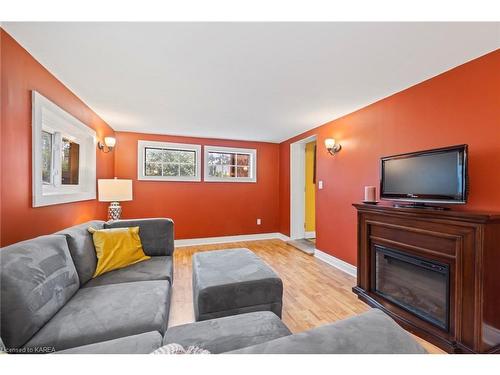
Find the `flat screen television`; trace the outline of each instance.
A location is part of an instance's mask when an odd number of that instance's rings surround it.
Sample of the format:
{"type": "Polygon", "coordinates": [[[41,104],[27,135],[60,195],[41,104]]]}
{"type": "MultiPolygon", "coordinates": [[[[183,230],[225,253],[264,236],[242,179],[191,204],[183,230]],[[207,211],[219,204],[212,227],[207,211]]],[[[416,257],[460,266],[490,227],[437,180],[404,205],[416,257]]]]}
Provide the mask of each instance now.
{"type": "Polygon", "coordinates": [[[465,204],[467,199],[467,144],[390,156],[381,158],[381,173],[380,194],[382,199],[406,202],[410,202],[414,205],[425,205],[425,203],[446,204],[465,204]]]}

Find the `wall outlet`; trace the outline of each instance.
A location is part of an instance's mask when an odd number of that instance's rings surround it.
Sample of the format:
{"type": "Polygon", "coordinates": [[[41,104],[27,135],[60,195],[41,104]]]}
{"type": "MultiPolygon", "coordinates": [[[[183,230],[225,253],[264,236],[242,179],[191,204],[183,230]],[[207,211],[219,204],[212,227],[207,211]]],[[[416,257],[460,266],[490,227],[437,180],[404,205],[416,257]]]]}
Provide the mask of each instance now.
{"type": "Polygon", "coordinates": [[[261,220],[259,217],[257,220],[257,225],[261,225],[261,220]]]}
{"type": "Polygon", "coordinates": [[[318,189],[321,189],[319,190],[323,189],[323,182],[324,181],[320,180],[318,182],[318,189]]]}

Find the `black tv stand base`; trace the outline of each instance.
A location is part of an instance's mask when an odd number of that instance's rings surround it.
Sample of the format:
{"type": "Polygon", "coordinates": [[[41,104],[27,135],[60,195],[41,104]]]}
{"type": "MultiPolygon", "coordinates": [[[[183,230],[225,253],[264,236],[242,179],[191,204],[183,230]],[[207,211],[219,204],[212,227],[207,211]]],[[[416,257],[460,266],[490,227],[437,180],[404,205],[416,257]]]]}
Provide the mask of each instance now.
{"type": "Polygon", "coordinates": [[[415,208],[419,209],[438,210],[442,211],[446,210],[448,210],[451,208],[446,207],[430,205],[423,203],[395,203],[394,202],[393,207],[398,208],[415,208]]]}

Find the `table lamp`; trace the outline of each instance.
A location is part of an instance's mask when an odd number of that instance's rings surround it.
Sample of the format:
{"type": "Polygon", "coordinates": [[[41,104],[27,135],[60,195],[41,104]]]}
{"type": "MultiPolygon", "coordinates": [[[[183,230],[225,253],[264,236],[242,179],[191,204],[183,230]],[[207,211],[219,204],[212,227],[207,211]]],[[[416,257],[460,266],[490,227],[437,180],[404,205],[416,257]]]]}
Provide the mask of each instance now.
{"type": "Polygon", "coordinates": [[[128,179],[119,179],[116,178],[112,179],[98,179],[98,200],[102,202],[111,202],[108,209],[108,220],[120,220],[122,209],[119,202],[124,201],[132,201],[132,180],[128,179]]]}

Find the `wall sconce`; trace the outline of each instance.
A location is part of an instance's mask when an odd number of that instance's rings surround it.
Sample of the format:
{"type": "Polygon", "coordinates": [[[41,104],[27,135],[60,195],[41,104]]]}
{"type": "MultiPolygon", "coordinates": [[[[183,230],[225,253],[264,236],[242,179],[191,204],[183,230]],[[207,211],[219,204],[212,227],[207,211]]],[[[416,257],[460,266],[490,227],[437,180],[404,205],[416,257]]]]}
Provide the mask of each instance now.
{"type": "Polygon", "coordinates": [[[105,153],[109,153],[114,147],[116,143],[116,139],[113,137],[106,137],[104,138],[104,142],[103,144],[100,140],[98,143],[98,148],[105,153]]]}
{"type": "Polygon", "coordinates": [[[336,143],[335,139],[330,138],[326,138],[324,142],[327,150],[332,156],[339,152],[341,149],[342,148],[340,144],[336,144],[336,143]]]}

